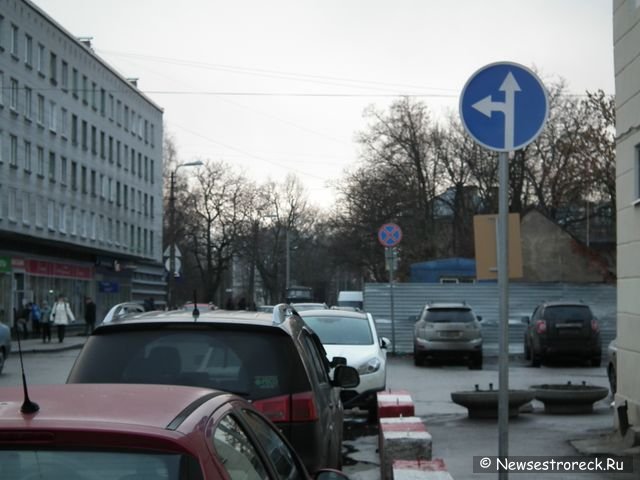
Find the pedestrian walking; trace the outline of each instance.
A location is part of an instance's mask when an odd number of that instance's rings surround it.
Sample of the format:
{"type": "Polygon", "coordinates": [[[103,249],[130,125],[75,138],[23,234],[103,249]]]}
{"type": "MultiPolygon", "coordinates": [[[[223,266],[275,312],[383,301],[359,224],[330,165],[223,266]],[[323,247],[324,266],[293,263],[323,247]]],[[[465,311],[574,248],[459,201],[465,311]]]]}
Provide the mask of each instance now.
{"type": "Polygon", "coordinates": [[[51,316],[57,328],[57,332],[59,343],[63,343],[67,324],[75,322],[75,317],[66,298],[62,294],[58,296],[52,308],[51,316]]]}
{"type": "Polygon", "coordinates": [[[40,335],[41,315],[41,311],[39,305],[35,302],[30,303],[29,319],[31,324],[32,330],[36,337],[40,335]]]}
{"type": "Polygon", "coordinates": [[[96,319],[96,305],[90,297],[85,297],[85,308],[84,312],[85,324],[85,330],[84,334],[88,335],[92,332],[95,327],[96,319]]]}
{"type": "Polygon", "coordinates": [[[15,318],[15,323],[16,335],[19,335],[22,330],[24,340],[27,339],[29,334],[28,326],[28,322],[30,314],[30,305],[24,301],[23,306],[17,310],[15,318]]]}
{"type": "Polygon", "coordinates": [[[52,309],[46,300],[43,300],[41,306],[41,319],[42,341],[44,343],[51,343],[51,313],[52,309]]]}

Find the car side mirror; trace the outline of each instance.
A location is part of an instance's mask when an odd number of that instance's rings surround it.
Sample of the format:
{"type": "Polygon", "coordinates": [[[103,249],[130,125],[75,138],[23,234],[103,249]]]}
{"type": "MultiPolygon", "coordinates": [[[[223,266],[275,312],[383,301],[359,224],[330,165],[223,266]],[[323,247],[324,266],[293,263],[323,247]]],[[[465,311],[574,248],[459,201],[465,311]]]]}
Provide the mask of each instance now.
{"type": "Polygon", "coordinates": [[[384,337],[380,337],[379,339],[380,347],[383,349],[387,349],[390,344],[390,342],[388,338],[384,337]]]}
{"type": "Polygon", "coordinates": [[[483,321],[483,317],[481,315],[477,315],[476,317],[479,322],[482,322],[483,321]]]}
{"type": "Polygon", "coordinates": [[[353,367],[348,366],[344,365],[339,365],[335,367],[332,384],[339,387],[346,388],[354,388],[358,386],[360,382],[359,372],[353,367]]]}
{"type": "Polygon", "coordinates": [[[335,356],[337,357],[333,357],[329,365],[330,365],[331,368],[334,368],[340,365],[347,365],[347,359],[344,357],[335,356]]]}
{"type": "Polygon", "coordinates": [[[527,324],[531,321],[530,320],[529,316],[522,316],[521,318],[521,322],[525,324],[527,324]]]}

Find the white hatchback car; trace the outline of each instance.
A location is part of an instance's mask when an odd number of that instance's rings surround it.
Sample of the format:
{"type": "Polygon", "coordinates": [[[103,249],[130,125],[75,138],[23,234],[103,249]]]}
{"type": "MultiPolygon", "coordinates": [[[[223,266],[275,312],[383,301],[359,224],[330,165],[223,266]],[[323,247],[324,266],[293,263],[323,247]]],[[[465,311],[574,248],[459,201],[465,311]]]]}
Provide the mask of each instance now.
{"type": "Polygon", "coordinates": [[[307,310],[298,313],[304,320],[318,335],[327,353],[327,358],[342,357],[346,359],[347,365],[356,368],[360,375],[360,383],[355,389],[342,389],[341,398],[345,408],[359,407],[367,410],[371,421],[377,420],[377,403],[376,392],[386,389],[386,365],[387,347],[390,343],[386,337],[378,337],[374,320],[371,313],[341,310],[324,309],[320,310],[307,310]]]}

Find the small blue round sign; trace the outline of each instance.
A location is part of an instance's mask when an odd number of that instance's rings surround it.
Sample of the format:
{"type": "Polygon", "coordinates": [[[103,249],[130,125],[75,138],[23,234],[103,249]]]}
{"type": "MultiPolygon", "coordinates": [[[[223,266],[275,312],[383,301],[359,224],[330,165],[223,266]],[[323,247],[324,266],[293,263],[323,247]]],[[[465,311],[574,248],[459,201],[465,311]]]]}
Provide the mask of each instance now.
{"type": "Polygon", "coordinates": [[[402,236],[402,231],[398,225],[391,223],[383,224],[380,228],[378,232],[378,238],[380,243],[385,247],[391,247],[395,246],[401,242],[402,236]]]}
{"type": "Polygon", "coordinates": [[[467,132],[481,145],[491,150],[506,152],[522,148],[534,140],[542,131],[548,116],[548,98],[546,90],[537,75],[526,67],[512,62],[501,62],[485,66],[472,75],[465,85],[460,98],[460,117],[467,132]]]}

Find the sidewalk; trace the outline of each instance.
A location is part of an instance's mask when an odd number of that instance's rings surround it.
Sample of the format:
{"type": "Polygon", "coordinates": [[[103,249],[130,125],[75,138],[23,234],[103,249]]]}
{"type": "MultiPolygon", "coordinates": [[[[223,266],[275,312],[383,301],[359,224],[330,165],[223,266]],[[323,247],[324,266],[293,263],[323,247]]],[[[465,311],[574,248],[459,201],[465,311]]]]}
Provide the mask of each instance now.
{"type": "MultiPolygon", "coordinates": [[[[23,354],[36,353],[49,353],[77,349],[81,349],[88,337],[73,331],[72,333],[66,335],[64,341],[60,344],[54,331],[52,334],[51,342],[47,343],[43,343],[41,338],[33,338],[24,340],[20,340],[21,348],[23,354]]],[[[12,339],[11,346],[12,355],[17,355],[18,351],[18,342],[16,339],[12,339]]]]}

